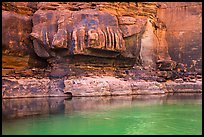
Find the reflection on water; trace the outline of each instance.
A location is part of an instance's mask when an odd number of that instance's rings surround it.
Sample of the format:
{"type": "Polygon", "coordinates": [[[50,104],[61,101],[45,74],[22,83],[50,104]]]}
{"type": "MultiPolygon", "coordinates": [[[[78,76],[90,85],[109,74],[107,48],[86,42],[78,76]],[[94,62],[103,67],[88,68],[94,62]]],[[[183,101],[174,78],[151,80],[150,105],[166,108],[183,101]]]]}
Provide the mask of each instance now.
{"type": "Polygon", "coordinates": [[[94,97],[80,97],[66,98],[62,97],[44,98],[32,98],[10,99],[3,99],[2,104],[3,134],[201,134],[202,124],[202,113],[202,94],[175,94],[173,95],[150,95],[120,96],[94,97]],[[54,126],[55,130],[52,130],[54,126]]]}

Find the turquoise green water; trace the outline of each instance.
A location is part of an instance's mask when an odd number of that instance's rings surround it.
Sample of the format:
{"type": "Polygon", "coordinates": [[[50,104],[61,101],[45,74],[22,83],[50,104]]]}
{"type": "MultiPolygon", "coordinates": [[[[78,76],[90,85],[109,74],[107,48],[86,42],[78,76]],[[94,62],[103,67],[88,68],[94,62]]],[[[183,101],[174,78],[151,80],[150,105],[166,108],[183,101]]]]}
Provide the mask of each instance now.
{"type": "Polygon", "coordinates": [[[86,108],[82,109],[78,109],[71,111],[64,111],[63,113],[53,114],[47,114],[41,115],[31,116],[20,118],[3,120],[2,125],[2,134],[39,134],[43,135],[48,134],[89,134],[89,135],[96,134],[130,134],[143,135],[154,134],[158,135],[162,134],[179,135],[188,135],[195,134],[197,135],[202,134],[202,104],[201,100],[194,100],[190,100],[176,101],[165,102],[161,100],[154,102],[145,103],[143,102],[138,103],[133,101],[124,103],[119,107],[112,107],[110,103],[106,104],[101,108],[90,110],[90,109],[86,111],[86,108]]]}

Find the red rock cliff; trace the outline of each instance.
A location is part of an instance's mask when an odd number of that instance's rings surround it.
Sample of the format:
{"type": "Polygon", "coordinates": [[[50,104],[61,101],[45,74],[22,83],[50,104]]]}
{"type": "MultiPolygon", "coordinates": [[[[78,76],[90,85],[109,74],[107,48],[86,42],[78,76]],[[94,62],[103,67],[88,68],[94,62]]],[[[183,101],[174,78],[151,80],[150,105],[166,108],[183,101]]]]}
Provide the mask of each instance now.
{"type": "MultiPolygon", "coordinates": [[[[24,58],[22,65],[20,63],[17,65],[23,67],[34,66],[44,59],[51,63],[56,62],[59,58],[67,57],[71,55],[91,55],[93,59],[97,57],[104,61],[108,56],[108,61],[117,59],[122,65],[130,63],[132,65],[141,65],[145,67],[155,68],[158,61],[167,60],[173,60],[182,63],[187,64],[190,69],[201,69],[202,55],[202,42],[201,38],[202,32],[201,24],[202,16],[202,6],[200,2],[195,2],[191,3],[185,2],[174,2],[172,3],[160,2],[99,2],[27,2],[2,2],[2,29],[3,33],[2,37],[3,55],[3,69],[9,66],[15,68],[14,64],[9,64],[8,54],[12,57],[20,56],[24,58]],[[121,60],[121,58],[126,58],[126,61],[121,60]]],[[[76,60],[89,60],[83,56],[83,57],[76,60]]],[[[94,61],[100,64],[101,62],[94,61]]],[[[92,64],[95,62],[91,60],[92,64]]]]}
{"type": "Polygon", "coordinates": [[[168,44],[169,53],[173,60],[187,64],[189,68],[193,69],[197,68],[201,69],[202,65],[202,3],[200,2],[160,2],[161,7],[159,9],[157,15],[166,25],[167,27],[166,39],[168,44]]]}

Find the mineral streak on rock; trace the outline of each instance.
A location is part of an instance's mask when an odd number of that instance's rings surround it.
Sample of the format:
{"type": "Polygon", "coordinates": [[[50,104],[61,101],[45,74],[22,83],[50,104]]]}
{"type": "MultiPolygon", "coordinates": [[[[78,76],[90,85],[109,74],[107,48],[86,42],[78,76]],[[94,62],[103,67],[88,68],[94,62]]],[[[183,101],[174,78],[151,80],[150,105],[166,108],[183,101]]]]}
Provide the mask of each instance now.
{"type": "Polygon", "coordinates": [[[187,68],[192,71],[195,71],[192,69],[201,69],[202,63],[202,38],[201,40],[202,34],[202,3],[200,2],[187,2],[189,3],[181,2],[160,2],[158,3],[162,6],[158,9],[157,15],[160,20],[166,25],[167,29],[166,36],[166,40],[168,44],[168,51],[172,59],[180,63],[187,64],[187,68]],[[194,59],[197,62],[193,62],[194,59]]]}
{"type": "MultiPolygon", "coordinates": [[[[179,84],[200,85],[198,86],[186,86],[189,91],[193,88],[200,90],[202,74],[202,42],[201,38],[202,32],[201,22],[202,18],[202,4],[199,2],[174,2],[172,3],[164,2],[62,2],[2,2],[2,30],[3,66],[2,68],[4,80],[2,87],[3,91],[2,93],[3,97],[32,96],[54,96],[71,94],[79,96],[137,94],[148,94],[165,93],[169,90],[173,91],[180,90],[175,83],[168,85],[168,81],[175,80],[179,84]],[[77,77],[99,75],[103,77],[103,74],[112,78],[91,78],[79,80],[77,77]],[[40,67],[44,70],[33,71],[32,67],[40,67]],[[139,81],[147,82],[148,87],[142,85],[139,81]],[[36,80],[29,80],[32,76],[36,80]],[[70,81],[70,77],[76,81],[70,81]],[[25,82],[20,78],[25,78],[25,82]],[[76,88],[82,92],[77,92],[76,88]],[[76,84],[78,80],[80,84],[76,84]],[[34,83],[39,80],[40,82],[34,83]]],[[[181,90],[186,87],[181,85],[181,90]]]]}
{"type": "Polygon", "coordinates": [[[64,49],[69,51],[66,55],[75,54],[86,54],[90,55],[92,53],[86,51],[89,49],[97,49],[111,51],[124,51],[125,49],[124,41],[122,37],[122,34],[117,22],[117,18],[109,14],[94,10],[76,11],[67,11],[63,12],[57,11],[48,11],[38,10],[33,16],[33,22],[34,26],[31,35],[34,42],[34,48],[36,53],[41,57],[47,58],[52,56],[51,54],[51,50],[60,49],[64,49]]]}
{"type": "MultiPolygon", "coordinates": [[[[106,51],[113,51],[118,53],[127,58],[135,58],[139,62],[143,62],[143,65],[147,67],[155,67],[155,60],[170,60],[173,56],[173,60],[187,64],[192,69],[198,69],[194,67],[200,66],[202,60],[200,57],[200,39],[198,38],[202,33],[200,24],[202,5],[198,2],[187,3],[183,2],[167,3],[169,2],[112,2],[88,2],[84,3],[78,2],[2,2],[3,17],[3,24],[8,21],[4,18],[13,18],[13,16],[9,17],[5,11],[9,12],[9,14],[15,14],[19,18],[20,15],[29,18],[25,23],[21,23],[27,30],[18,30],[18,34],[14,33],[16,39],[4,35],[3,42],[4,48],[15,53],[20,52],[31,54],[29,52],[35,52],[39,57],[48,58],[55,56],[56,49],[64,49],[66,55],[75,54],[79,54],[99,56],[103,57],[103,56],[91,49],[96,49],[101,52],[106,51]],[[147,46],[145,34],[151,42],[147,46]],[[188,21],[186,20],[190,15],[193,25],[188,21]],[[192,55],[189,49],[190,49],[199,54],[192,55]],[[192,27],[193,26],[198,26],[195,32],[192,27]],[[189,60],[182,60],[183,56],[187,57],[189,60]],[[152,28],[148,26],[149,21],[150,19],[152,28]],[[183,34],[190,38],[188,39],[184,39],[183,34]],[[183,14],[179,16],[175,16],[178,12],[183,14]],[[27,38],[29,33],[31,33],[31,39],[27,38]],[[198,25],[194,21],[199,19],[198,25]],[[182,21],[183,15],[187,18],[182,21]],[[17,46],[19,50],[15,51],[17,46]],[[184,47],[183,45],[190,45],[184,47]],[[194,42],[199,41],[197,44],[194,42]],[[184,49],[185,53],[181,50],[184,49]],[[34,24],[32,26],[28,24],[34,24]],[[191,30],[191,35],[189,35],[191,30]],[[28,46],[28,51],[26,49],[28,46]]],[[[5,35],[10,30],[2,26],[5,35]]],[[[33,53],[30,58],[34,57],[33,53]]],[[[13,26],[15,28],[18,24],[17,24],[13,26]]],[[[16,19],[20,21],[22,19],[16,19]]]]}
{"type": "Polygon", "coordinates": [[[6,11],[3,10],[2,13],[2,48],[4,52],[7,50],[12,51],[16,51],[13,53],[16,53],[18,55],[26,55],[33,53],[32,42],[29,38],[29,35],[32,29],[32,26],[31,17],[29,16],[18,14],[14,12],[6,11]]]}

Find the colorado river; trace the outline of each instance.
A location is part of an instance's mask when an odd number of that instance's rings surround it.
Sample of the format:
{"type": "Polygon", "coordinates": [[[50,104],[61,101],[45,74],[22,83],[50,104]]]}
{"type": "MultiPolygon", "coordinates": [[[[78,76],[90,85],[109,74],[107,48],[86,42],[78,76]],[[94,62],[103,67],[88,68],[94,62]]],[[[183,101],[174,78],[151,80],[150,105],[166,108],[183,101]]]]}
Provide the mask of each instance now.
{"type": "Polygon", "coordinates": [[[175,94],[173,95],[149,95],[125,96],[93,97],[84,97],[62,98],[57,97],[49,98],[32,98],[10,99],[2,99],[2,134],[6,135],[9,134],[24,134],[28,135],[37,134],[45,135],[54,134],[79,134],[77,135],[85,134],[97,134],[133,134],[138,135],[154,134],[158,135],[162,134],[179,135],[202,134],[202,94],[175,94]]]}

